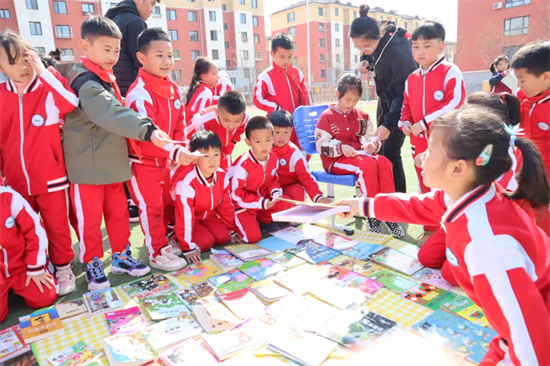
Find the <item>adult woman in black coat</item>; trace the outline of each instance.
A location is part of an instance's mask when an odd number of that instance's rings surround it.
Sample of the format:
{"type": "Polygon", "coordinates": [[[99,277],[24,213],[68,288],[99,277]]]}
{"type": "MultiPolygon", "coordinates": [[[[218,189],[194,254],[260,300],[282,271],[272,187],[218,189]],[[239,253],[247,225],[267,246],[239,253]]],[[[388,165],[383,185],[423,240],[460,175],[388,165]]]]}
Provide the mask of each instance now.
{"type": "Polygon", "coordinates": [[[395,27],[392,23],[386,23],[382,29],[376,20],[368,16],[369,7],[363,4],[359,8],[360,17],[355,19],[350,26],[350,36],[356,47],[363,52],[362,60],[359,70],[363,73],[373,71],[378,100],[377,113],[377,123],[378,127],[375,134],[383,143],[380,152],[392,162],[396,192],[406,192],[406,183],[401,154],[401,149],[404,142],[405,136],[399,128],[398,124],[401,114],[405,84],[408,77],[417,67],[412,55],[411,39],[404,29],[395,27]]]}

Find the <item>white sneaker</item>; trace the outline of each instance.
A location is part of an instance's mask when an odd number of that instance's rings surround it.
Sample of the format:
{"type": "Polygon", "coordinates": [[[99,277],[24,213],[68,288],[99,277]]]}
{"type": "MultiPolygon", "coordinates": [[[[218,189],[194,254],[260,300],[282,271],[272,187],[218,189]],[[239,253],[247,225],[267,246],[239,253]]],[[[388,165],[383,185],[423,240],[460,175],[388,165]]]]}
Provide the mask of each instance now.
{"type": "Polygon", "coordinates": [[[161,249],[161,254],[154,258],[150,260],[150,266],[159,269],[167,271],[173,271],[178,270],[184,268],[187,264],[186,260],[177,256],[173,253],[172,248],[169,244],[167,246],[161,249]]]}
{"type": "Polygon", "coordinates": [[[71,268],[61,270],[57,270],[56,275],[56,279],[58,283],[59,289],[58,296],[62,296],[72,292],[76,289],[76,280],[71,268]]]}
{"type": "Polygon", "coordinates": [[[181,256],[183,253],[179,244],[174,238],[173,236],[169,236],[171,237],[167,237],[168,244],[172,249],[172,253],[177,256],[181,256]]]}

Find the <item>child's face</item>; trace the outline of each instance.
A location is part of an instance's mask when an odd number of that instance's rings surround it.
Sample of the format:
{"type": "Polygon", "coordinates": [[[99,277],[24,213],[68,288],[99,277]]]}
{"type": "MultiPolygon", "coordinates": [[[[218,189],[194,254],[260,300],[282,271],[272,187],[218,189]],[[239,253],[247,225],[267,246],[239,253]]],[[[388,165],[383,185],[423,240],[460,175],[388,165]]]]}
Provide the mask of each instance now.
{"type": "MultiPolygon", "coordinates": [[[[9,63],[8,56],[5,51],[4,48],[0,48],[0,71],[4,73],[11,79],[19,83],[23,83],[27,84],[33,80],[34,76],[34,72],[24,57],[24,52],[28,50],[22,47],[19,52],[19,57],[15,61],[13,65],[9,63]]],[[[15,52],[12,45],[10,48],[10,53],[13,55],[15,52]]]]}
{"type": "Polygon", "coordinates": [[[201,75],[201,80],[205,82],[210,88],[212,88],[216,87],[218,80],[218,69],[216,65],[212,65],[207,73],[201,75]]]}
{"type": "Polygon", "coordinates": [[[344,95],[340,98],[340,94],[337,90],[336,93],[337,97],[339,98],[338,103],[338,107],[343,111],[347,113],[348,112],[352,110],[357,104],[361,96],[360,95],[358,91],[358,90],[353,89],[352,91],[351,89],[346,91],[344,95]]]}
{"type": "Polygon", "coordinates": [[[216,114],[221,125],[228,131],[232,131],[239,127],[243,120],[245,112],[237,115],[233,115],[227,111],[223,108],[216,108],[216,114]]]}
{"type": "Polygon", "coordinates": [[[171,42],[163,41],[151,41],[146,53],[137,52],[137,57],[146,72],[154,76],[162,78],[168,77],[173,68],[174,64],[172,46],[171,42]]]}
{"type": "Polygon", "coordinates": [[[265,161],[267,158],[273,147],[273,133],[271,129],[252,130],[250,134],[250,139],[245,139],[246,145],[250,146],[256,158],[261,161],[265,161]]]}
{"type": "Polygon", "coordinates": [[[514,73],[518,81],[518,87],[526,93],[527,97],[534,97],[547,91],[550,87],[550,72],[546,72],[537,77],[533,74],[529,73],[528,68],[522,68],[518,69],[514,69],[514,73]]]}
{"type": "Polygon", "coordinates": [[[117,38],[104,36],[100,36],[90,41],[86,39],[81,40],[81,48],[88,59],[99,66],[104,70],[111,70],[114,65],[118,62],[120,49],[120,40],[117,38]]]}
{"type": "Polygon", "coordinates": [[[507,70],[509,67],[509,63],[505,60],[500,60],[496,65],[496,69],[500,72],[507,70]]]}
{"type": "Polygon", "coordinates": [[[274,126],[274,144],[279,147],[282,147],[288,144],[290,140],[292,132],[292,128],[290,127],[280,127],[274,126]]]}
{"type": "Polygon", "coordinates": [[[444,51],[445,47],[445,43],[438,39],[424,40],[426,39],[419,39],[412,42],[412,50],[413,56],[416,62],[424,69],[428,69],[432,64],[436,62],[439,57],[444,51]]]}
{"type": "Polygon", "coordinates": [[[293,49],[287,49],[289,50],[279,47],[278,47],[275,52],[271,51],[270,52],[270,53],[275,64],[279,67],[286,70],[288,67],[292,62],[293,53],[293,49]]]}
{"type": "Polygon", "coordinates": [[[201,172],[206,178],[210,178],[214,173],[220,166],[221,156],[221,152],[219,148],[212,148],[206,149],[199,149],[197,150],[203,154],[203,156],[198,158],[196,163],[198,167],[201,172]]]}

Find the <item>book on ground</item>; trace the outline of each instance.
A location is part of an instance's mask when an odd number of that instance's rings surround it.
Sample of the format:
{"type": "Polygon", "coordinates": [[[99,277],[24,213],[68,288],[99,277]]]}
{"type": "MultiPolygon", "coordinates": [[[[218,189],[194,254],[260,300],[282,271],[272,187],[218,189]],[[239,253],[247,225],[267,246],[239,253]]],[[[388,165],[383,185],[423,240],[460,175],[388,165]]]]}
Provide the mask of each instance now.
{"type": "Polygon", "coordinates": [[[209,282],[205,281],[206,282],[203,282],[193,286],[193,290],[197,293],[199,297],[203,298],[212,295],[216,290],[209,282]]]}
{"type": "Polygon", "coordinates": [[[140,280],[132,282],[126,285],[122,286],[122,289],[132,298],[140,300],[146,297],[151,296],[167,293],[177,289],[177,285],[172,282],[164,275],[159,273],[156,273],[152,275],[140,280]]]}
{"type": "Polygon", "coordinates": [[[272,254],[272,252],[257,245],[253,244],[235,244],[237,245],[226,246],[223,248],[231,254],[237,257],[243,261],[247,261],[261,258],[272,254]]]}
{"type": "Polygon", "coordinates": [[[92,315],[99,314],[111,311],[124,306],[124,303],[117,292],[114,288],[108,288],[104,289],[98,290],[84,294],[83,297],[84,301],[89,313],[92,315]]]}
{"type": "Polygon", "coordinates": [[[277,319],[266,314],[264,314],[256,318],[255,318],[233,331],[235,335],[244,346],[251,349],[256,350],[264,346],[269,337],[285,328],[281,326],[277,319]]]}
{"type": "Polygon", "coordinates": [[[406,299],[435,311],[439,309],[443,303],[456,296],[454,293],[446,291],[424,282],[422,282],[414,287],[404,292],[401,296],[406,299]]]}
{"type": "Polygon", "coordinates": [[[368,277],[368,276],[377,271],[384,269],[385,268],[375,263],[370,261],[366,261],[345,255],[341,255],[328,261],[328,262],[333,264],[339,267],[344,268],[350,271],[354,271],[355,272],[368,277]]]}
{"type": "Polygon", "coordinates": [[[410,276],[417,271],[423,268],[422,264],[416,259],[398,251],[391,248],[385,248],[375,253],[370,255],[370,259],[378,263],[410,276]]]}
{"type": "Polygon", "coordinates": [[[217,266],[212,260],[205,259],[197,263],[193,263],[182,269],[171,274],[173,276],[181,279],[187,282],[192,284],[196,284],[204,281],[211,277],[223,273],[222,269],[217,266]]]}
{"type": "Polygon", "coordinates": [[[213,253],[210,257],[214,263],[224,271],[228,271],[236,268],[243,264],[244,262],[238,258],[231,254],[225,250],[218,250],[212,249],[213,253]],[[215,250],[215,255],[214,253],[215,250]]]}
{"type": "Polygon", "coordinates": [[[264,310],[264,306],[260,300],[251,292],[246,288],[240,290],[226,294],[220,295],[220,299],[227,308],[240,319],[244,319],[250,317],[255,317],[263,313],[264,310]]]}
{"type": "Polygon", "coordinates": [[[441,271],[434,269],[425,267],[412,275],[411,277],[416,280],[420,282],[425,282],[442,289],[446,291],[450,291],[456,287],[442,278],[441,271]]]}
{"type": "Polygon", "coordinates": [[[337,266],[327,261],[328,262],[323,262],[318,265],[322,266],[326,266],[327,269],[328,267],[328,272],[326,277],[323,277],[323,279],[336,279],[344,275],[350,271],[342,267],[337,266]]]}
{"type": "Polygon", "coordinates": [[[105,313],[105,317],[110,331],[112,335],[119,334],[127,334],[142,330],[146,325],[146,319],[140,310],[138,306],[129,308],[117,310],[117,311],[105,313]]]}
{"type": "Polygon", "coordinates": [[[285,288],[276,284],[272,279],[264,280],[252,283],[248,285],[248,289],[258,296],[258,297],[266,302],[263,303],[270,303],[280,299],[293,293],[285,288]]]}
{"type": "MultiPolygon", "coordinates": [[[[234,329],[241,321],[232,314],[236,322],[232,322],[220,319],[217,319],[213,316],[218,316],[218,314],[211,314],[205,305],[198,305],[194,307],[194,315],[198,322],[200,324],[204,331],[209,333],[222,331],[234,329]]],[[[223,305],[219,304],[218,305],[223,307],[223,305]]],[[[229,310],[226,311],[229,312],[229,310]]]]}
{"type": "Polygon", "coordinates": [[[103,339],[103,347],[106,355],[111,366],[134,366],[143,365],[154,360],[155,356],[148,346],[145,340],[140,332],[123,335],[114,335],[103,339]]]}
{"type": "Polygon", "coordinates": [[[190,311],[194,310],[193,309],[193,306],[197,305],[202,304],[202,302],[201,298],[193,288],[186,288],[184,289],[175,291],[174,293],[181,299],[190,311]]]}
{"type": "Polygon", "coordinates": [[[21,334],[24,341],[27,344],[56,335],[64,331],[63,325],[56,309],[51,307],[50,309],[40,310],[32,314],[21,317],[19,319],[21,330],[21,334]]]}
{"type": "Polygon", "coordinates": [[[337,349],[337,344],[331,341],[313,334],[302,331],[292,329],[287,333],[281,333],[276,335],[268,340],[267,349],[280,354],[303,365],[310,366],[316,366],[320,365],[337,349]]]}
{"type": "Polygon", "coordinates": [[[309,224],[305,224],[298,227],[290,226],[285,227],[274,233],[272,235],[278,238],[295,245],[300,241],[306,238],[311,238],[322,234],[328,231],[327,229],[314,225],[309,224]]]}
{"type": "Polygon", "coordinates": [[[387,288],[399,294],[400,294],[418,284],[417,282],[409,278],[393,272],[386,269],[383,269],[369,276],[369,278],[373,279],[380,283],[384,284],[387,288]]]}
{"type": "Polygon", "coordinates": [[[155,353],[158,354],[177,343],[189,338],[192,338],[200,334],[202,329],[200,325],[193,319],[187,317],[177,316],[160,322],[153,325],[149,326],[142,331],[143,336],[151,350],[155,353]]]}
{"type": "Polygon", "coordinates": [[[31,348],[27,345],[23,339],[21,333],[21,329],[19,324],[2,330],[0,330],[0,362],[4,362],[15,357],[24,353],[31,348]]]}
{"type": "Polygon", "coordinates": [[[78,342],[72,346],[67,348],[60,352],[57,352],[49,356],[48,357],[48,361],[54,366],[74,366],[87,365],[95,361],[101,357],[102,353],[92,347],[84,342],[78,342]]]}
{"type": "Polygon", "coordinates": [[[202,336],[203,344],[215,355],[218,360],[223,361],[236,355],[243,351],[245,348],[241,343],[237,337],[231,332],[224,332],[213,335],[203,333],[202,336]]]}
{"type": "Polygon", "coordinates": [[[280,222],[290,222],[311,223],[315,223],[339,213],[348,212],[350,211],[350,206],[331,206],[327,207],[323,206],[314,206],[300,205],[290,209],[272,214],[273,221],[280,222]]]}
{"type": "Polygon", "coordinates": [[[190,312],[188,308],[178,295],[172,292],[173,293],[164,294],[145,298],[142,300],[142,304],[149,317],[154,321],[161,320],[177,316],[182,316],[187,317],[191,316],[190,312]]]}
{"type": "Polygon", "coordinates": [[[320,244],[336,250],[342,251],[353,247],[359,244],[359,242],[353,239],[339,235],[335,233],[331,232],[327,232],[313,238],[314,241],[320,244]]]}
{"type": "Polygon", "coordinates": [[[303,264],[307,262],[306,261],[291,254],[286,252],[278,252],[280,253],[275,253],[267,257],[266,258],[282,265],[286,268],[293,268],[303,264]]]}
{"type": "Polygon", "coordinates": [[[40,366],[33,352],[30,348],[24,352],[13,357],[8,360],[0,359],[0,366],[40,366]]]}
{"type": "Polygon", "coordinates": [[[257,281],[264,279],[272,275],[285,270],[287,268],[266,258],[262,258],[246,262],[238,268],[241,271],[254,280],[257,281]]]}
{"type": "Polygon", "coordinates": [[[341,288],[339,285],[329,281],[320,281],[322,282],[315,283],[309,291],[310,294],[323,301],[341,310],[345,309],[353,305],[361,305],[367,301],[366,294],[357,288],[349,287],[341,288]]]}
{"type": "Polygon", "coordinates": [[[355,246],[349,249],[342,251],[342,254],[355,258],[362,260],[366,260],[370,258],[368,257],[373,254],[378,252],[387,247],[383,245],[363,243],[360,243],[355,246]]]}
{"type": "Polygon", "coordinates": [[[314,266],[309,264],[285,271],[279,274],[272,279],[277,284],[299,295],[303,295],[307,293],[312,284],[327,277],[330,270],[327,266],[314,266]]]}
{"type": "Polygon", "coordinates": [[[190,338],[165,351],[160,354],[159,359],[165,366],[218,366],[218,362],[214,356],[198,341],[190,338]]]}
{"type": "Polygon", "coordinates": [[[317,243],[313,240],[309,239],[305,239],[297,243],[296,247],[288,249],[285,251],[307,261],[313,264],[317,264],[332,259],[342,254],[336,250],[317,243]]]}
{"type": "Polygon", "coordinates": [[[294,244],[292,244],[275,236],[274,236],[261,240],[261,241],[257,243],[257,245],[274,253],[281,252],[285,250],[286,249],[294,247],[294,244]]]}
{"type": "Polygon", "coordinates": [[[55,306],[61,319],[64,320],[72,320],[77,319],[83,316],[88,316],[88,311],[84,303],[83,298],[79,298],[74,300],[62,303],[60,303],[55,306]]]}
{"type": "Polygon", "coordinates": [[[476,305],[472,300],[465,296],[455,294],[455,296],[446,300],[446,301],[441,304],[441,309],[450,313],[455,314],[469,321],[484,327],[488,327],[489,323],[486,317],[485,317],[483,309],[476,305]]]}
{"type": "Polygon", "coordinates": [[[350,271],[338,277],[338,282],[341,286],[346,287],[356,288],[367,294],[372,295],[381,288],[385,286],[378,282],[367,277],[361,275],[352,271],[350,271]]]}
{"type": "Polygon", "coordinates": [[[241,271],[237,269],[227,272],[227,273],[212,277],[208,280],[216,289],[220,294],[228,293],[232,292],[237,291],[244,288],[251,283],[255,281],[254,280],[241,271]]]}

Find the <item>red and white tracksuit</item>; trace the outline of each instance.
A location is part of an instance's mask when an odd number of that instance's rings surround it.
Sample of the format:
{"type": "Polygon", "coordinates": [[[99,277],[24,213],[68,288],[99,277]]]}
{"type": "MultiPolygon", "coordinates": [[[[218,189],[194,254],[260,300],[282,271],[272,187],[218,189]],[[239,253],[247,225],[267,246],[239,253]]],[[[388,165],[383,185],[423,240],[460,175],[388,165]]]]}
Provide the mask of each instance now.
{"type": "Polygon", "coordinates": [[[231,131],[222,126],[216,114],[217,106],[212,106],[198,112],[191,120],[191,124],[186,127],[186,135],[189,141],[190,141],[194,133],[199,130],[206,130],[214,132],[219,138],[222,144],[221,168],[227,172],[232,164],[232,160],[231,155],[235,146],[241,139],[241,137],[245,131],[246,124],[250,116],[245,111],[241,124],[235,129],[231,131]]]}
{"type": "MultiPolygon", "coordinates": [[[[331,106],[321,114],[315,132],[317,150],[320,154],[324,169],[331,174],[340,175],[353,174],[357,176],[359,185],[363,195],[367,197],[373,197],[379,193],[388,193],[395,192],[395,188],[391,163],[386,157],[379,155],[368,156],[364,155],[358,155],[354,157],[345,157],[341,150],[341,145],[348,145],[359,151],[364,151],[362,147],[374,137],[374,126],[367,113],[356,108],[347,113],[339,109],[335,106],[331,106]]],[[[381,142],[376,142],[378,151],[381,146],[381,142]]]]}
{"type": "Polygon", "coordinates": [[[214,94],[213,90],[204,82],[200,81],[197,86],[191,99],[185,106],[185,125],[188,126],[195,114],[204,109],[214,104],[213,100],[214,94]]]}
{"type": "Polygon", "coordinates": [[[176,218],[175,233],[182,251],[198,250],[202,252],[210,250],[213,246],[226,244],[230,241],[232,233],[236,231],[235,224],[235,209],[231,201],[229,182],[226,172],[219,168],[210,179],[205,178],[197,166],[193,164],[187,167],[181,167],[174,177],[172,196],[175,201],[176,211],[176,218]]]}
{"type": "Polygon", "coordinates": [[[311,173],[307,162],[299,148],[291,142],[282,147],[274,146],[272,152],[276,155],[279,160],[279,164],[277,172],[279,178],[279,182],[284,194],[294,200],[301,201],[305,201],[306,191],[313,202],[317,202],[323,195],[314,176],[311,173]]]}
{"type": "MultiPolygon", "coordinates": [[[[166,236],[166,221],[163,213],[169,204],[170,174],[168,167],[172,161],[177,162],[179,153],[184,149],[179,145],[166,150],[155,146],[152,142],[145,142],[137,141],[137,145],[141,152],[141,156],[131,156],[133,175],[128,185],[132,198],[139,208],[139,216],[141,226],[150,257],[153,258],[160,254],[160,250],[168,244],[166,236]]],[[[174,141],[182,141],[184,137],[184,119],[180,88],[168,78],[162,79],[151,75],[140,68],[138,78],[131,86],[126,96],[126,106],[145,116],[151,118],[157,127],[168,134],[174,141]]]]}
{"type": "Polygon", "coordinates": [[[49,255],[52,262],[59,266],[69,264],[74,258],[68,215],[68,191],[69,183],[65,167],[61,139],[60,121],[63,116],[78,107],[78,98],[68,86],[67,80],[51,67],[43,72],[25,87],[23,93],[19,94],[13,80],[0,84],[0,170],[3,170],[8,185],[21,194],[36,211],[40,212],[44,221],[49,243],[49,255]]]}
{"type": "MultiPolygon", "coordinates": [[[[304,77],[300,69],[290,64],[286,71],[274,63],[258,76],[257,83],[255,87],[253,101],[256,107],[266,112],[268,116],[275,110],[286,110],[292,114],[299,106],[305,106],[310,105],[309,95],[305,84],[304,77]]],[[[294,128],[292,132],[291,140],[296,146],[300,147],[294,128]]]]}
{"type": "Polygon", "coordinates": [[[43,292],[40,291],[33,280],[25,287],[27,275],[40,274],[46,272],[46,251],[48,240],[40,218],[32,208],[18,192],[6,187],[0,187],[0,316],[0,323],[4,320],[8,313],[8,295],[10,287],[17,294],[23,297],[30,308],[37,309],[51,305],[57,297],[56,287],[49,289],[43,285],[43,292]]]}
{"type": "Polygon", "coordinates": [[[220,71],[219,76],[219,78],[214,92],[213,99],[213,105],[217,104],[219,97],[225,93],[227,91],[235,89],[228,75],[223,71],[220,71]]]}
{"type": "MultiPolygon", "coordinates": [[[[410,137],[413,158],[427,150],[431,124],[437,118],[461,106],[465,99],[465,88],[461,71],[457,66],[446,61],[444,55],[426,70],[419,69],[410,74],[405,84],[404,99],[399,125],[401,129],[406,121],[413,125],[420,124],[425,131],[415,137],[412,133],[410,137]]],[[[429,193],[431,189],[424,185],[421,173],[423,169],[415,165],[421,193],[429,193]]]]}
{"type": "Polygon", "coordinates": [[[500,336],[491,341],[488,352],[480,365],[495,365],[508,354],[514,365],[546,365],[550,364],[550,270],[550,239],[519,206],[503,195],[501,186],[493,184],[478,187],[454,202],[441,190],[422,195],[388,194],[365,200],[363,214],[385,221],[405,222],[422,225],[443,225],[449,239],[446,244],[446,256],[456,280],[470,298],[483,309],[491,325],[500,336]]]}
{"type": "Polygon", "coordinates": [[[271,214],[288,209],[292,207],[290,203],[279,201],[272,207],[268,209],[267,204],[275,198],[280,197],[290,198],[288,196],[284,196],[279,184],[277,172],[278,166],[278,160],[276,155],[272,152],[270,152],[265,162],[260,162],[254,155],[251,149],[249,151],[238,158],[228,172],[228,176],[231,182],[231,196],[236,212],[236,219],[237,233],[248,243],[255,243],[261,240],[262,237],[258,222],[267,223],[273,222],[271,214]]]}

